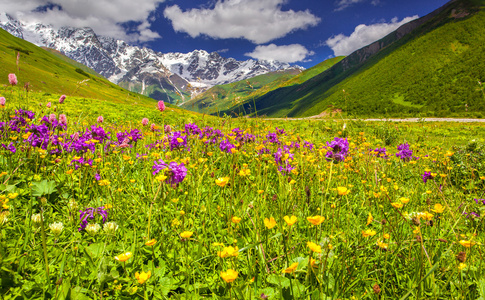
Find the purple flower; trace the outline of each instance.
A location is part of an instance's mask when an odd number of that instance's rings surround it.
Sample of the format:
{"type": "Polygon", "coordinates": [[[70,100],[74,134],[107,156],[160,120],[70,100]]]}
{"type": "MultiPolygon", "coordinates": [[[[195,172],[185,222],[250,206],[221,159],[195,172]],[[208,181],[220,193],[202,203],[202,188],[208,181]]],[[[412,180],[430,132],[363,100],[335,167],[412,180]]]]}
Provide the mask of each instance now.
{"type": "Polygon", "coordinates": [[[102,218],[103,225],[106,221],[108,217],[108,212],[104,207],[100,207],[96,208],[90,207],[91,208],[86,208],[84,211],[80,210],[80,222],[81,220],[80,226],[78,229],[79,233],[80,232],[85,229],[88,224],[88,219],[90,220],[94,220],[95,216],[98,214],[103,217],[102,218]]]}
{"type": "Polygon", "coordinates": [[[2,143],[1,145],[4,149],[8,150],[13,153],[16,153],[16,149],[12,142],[10,142],[9,146],[6,146],[6,145],[2,143]]]}
{"type": "Polygon", "coordinates": [[[198,127],[196,124],[192,123],[188,124],[185,124],[185,130],[186,134],[191,135],[198,135],[202,132],[198,127]]]}
{"type": "Polygon", "coordinates": [[[381,148],[371,149],[372,153],[373,151],[374,153],[377,157],[385,158],[383,159],[388,159],[388,156],[386,148],[382,147],[384,148],[381,148]]]}
{"type": "Polygon", "coordinates": [[[171,162],[167,165],[162,159],[159,159],[158,162],[154,160],[154,164],[152,168],[153,172],[151,173],[154,175],[158,174],[161,171],[166,169],[165,174],[168,178],[165,182],[169,184],[177,184],[183,181],[187,174],[187,170],[183,163],[180,164],[180,165],[175,162],[171,162]]]}
{"type": "Polygon", "coordinates": [[[412,158],[416,158],[412,156],[413,152],[414,151],[410,150],[410,147],[408,143],[403,144],[399,145],[398,145],[397,149],[400,151],[395,155],[398,157],[402,160],[408,162],[406,161],[410,161],[412,158]]]}
{"type": "Polygon", "coordinates": [[[336,162],[344,161],[346,156],[348,152],[349,146],[348,141],[347,139],[335,137],[333,141],[331,142],[327,142],[327,149],[332,148],[326,153],[326,157],[328,161],[332,160],[336,162]]]}
{"type": "Polygon", "coordinates": [[[187,147],[187,136],[183,136],[181,132],[179,131],[175,131],[177,132],[173,132],[173,134],[169,135],[168,138],[170,146],[170,150],[178,149],[187,147]]]}
{"type": "Polygon", "coordinates": [[[236,146],[231,143],[230,143],[228,139],[225,140],[221,141],[219,145],[220,150],[228,153],[232,153],[231,150],[232,149],[236,146]]]}
{"type": "Polygon", "coordinates": [[[484,205],[485,205],[485,199],[474,199],[474,200],[477,204],[481,204],[480,203],[484,205]]]}
{"type": "Polygon", "coordinates": [[[430,173],[432,172],[424,172],[424,174],[422,176],[423,182],[425,183],[428,181],[426,180],[433,179],[434,179],[434,176],[430,173]]]}
{"type": "Polygon", "coordinates": [[[74,166],[75,170],[76,170],[82,166],[86,165],[84,164],[89,164],[87,165],[92,166],[92,159],[85,160],[82,156],[81,158],[77,159],[73,159],[71,162],[70,166],[74,164],[74,166]]]}

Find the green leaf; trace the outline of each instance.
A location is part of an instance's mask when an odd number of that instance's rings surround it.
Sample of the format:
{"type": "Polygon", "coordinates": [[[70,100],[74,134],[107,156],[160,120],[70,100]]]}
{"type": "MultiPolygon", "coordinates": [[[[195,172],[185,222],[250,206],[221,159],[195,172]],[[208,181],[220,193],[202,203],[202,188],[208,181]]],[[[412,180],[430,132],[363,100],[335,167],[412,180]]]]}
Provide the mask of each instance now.
{"type": "Polygon", "coordinates": [[[32,195],[38,197],[44,196],[45,195],[49,195],[55,192],[56,190],[56,182],[54,181],[50,181],[44,180],[41,182],[36,182],[32,183],[32,195]]]}
{"type": "Polygon", "coordinates": [[[281,288],[289,288],[290,286],[290,279],[280,275],[279,275],[272,274],[268,276],[267,281],[269,283],[274,284],[280,287],[281,288]]]}

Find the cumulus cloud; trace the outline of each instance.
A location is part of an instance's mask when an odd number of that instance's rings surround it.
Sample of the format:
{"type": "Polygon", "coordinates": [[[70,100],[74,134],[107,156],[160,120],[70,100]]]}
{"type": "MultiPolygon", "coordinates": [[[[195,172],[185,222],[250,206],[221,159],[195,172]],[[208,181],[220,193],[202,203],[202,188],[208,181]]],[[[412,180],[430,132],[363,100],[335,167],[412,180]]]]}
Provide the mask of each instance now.
{"type": "Polygon", "coordinates": [[[282,6],[286,0],[218,0],[212,8],[194,8],[183,12],[178,5],[169,6],[164,11],[164,16],[170,20],[175,31],[181,32],[185,32],[192,37],[196,37],[202,35],[206,35],[210,37],[223,39],[228,38],[243,38],[258,44],[263,44],[275,39],[280,38],[298,29],[304,29],[318,24],[321,20],[308,10],[302,11],[297,11],[291,10],[283,11],[282,6]]]}
{"type": "Polygon", "coordinates": [[[370,25],[361,24],[356,27],[354,31],[350,36],[346,36],[343,34],[336,35],[326,40],[326,45],[331,48],[336,56],[344,55],[348,55],[355,51],[380,39],[395,30],[402,25],[418,18],[418,16],[416,15],[411,17],[407,17],[400,21],[396,18],[393,18],[390,23],[378,23],[370,25]]]}
{"type": "Polygon", "coordinates": [[[81,1],[77,0],[16,0],[14,1],[0,1],[0,11],[11,15],[18,18],[23,21],[36,21],[52,25],[55,27],[67,26],[80,27],[91,27],[97,34],[109,36],[134,42],[143,42],[155,39],[160,38],[159,34],[149,29],[150,25],[148,18],[151,14],[163,0],[85,0],[81,1]],[[126,33],[126,31],[120,24],[127,22],[134,22],[139,25],[134,32],[126,33]]]}
{"type": "Polygon", "coordinates": [[[259,60],[278,61],[282,62],[291,63],[301,61],[305,61],[307,57],[312,55],[315,53],[308,50],[303,46],[299,44],[294,44],[288,45],[278,46],[274,44],[268,44],[270,45],[257,46],[252,53],[245,53],[245,55],[259,60]]]}

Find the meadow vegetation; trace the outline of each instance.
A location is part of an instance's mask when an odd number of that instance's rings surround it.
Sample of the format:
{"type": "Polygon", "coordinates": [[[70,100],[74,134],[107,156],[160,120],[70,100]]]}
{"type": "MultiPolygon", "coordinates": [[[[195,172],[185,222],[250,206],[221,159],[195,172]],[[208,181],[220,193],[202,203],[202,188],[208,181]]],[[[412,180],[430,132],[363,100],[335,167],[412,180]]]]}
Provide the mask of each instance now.
{"type": "Polygon", "coordinates": [[[485,299],[483,246],[485,242],[483,216],[485,205],[484,126],[479,124],[435,123],[371,123],[338,119],[325,121],[309,120],[291,122],[244,118],[215,118],[166,107],[163,102],[149,106],[27,92],[11,75],[0,91],[0,295],[5,299],[183,299],[192,298],[241,299],[485,299]]]}

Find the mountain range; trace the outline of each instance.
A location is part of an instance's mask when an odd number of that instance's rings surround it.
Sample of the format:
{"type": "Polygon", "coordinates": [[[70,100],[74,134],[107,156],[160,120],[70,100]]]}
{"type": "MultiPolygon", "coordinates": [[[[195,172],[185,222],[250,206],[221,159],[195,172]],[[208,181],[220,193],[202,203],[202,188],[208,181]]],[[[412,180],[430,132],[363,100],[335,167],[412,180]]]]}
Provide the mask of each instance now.
{"type": "Polygon", "coordinates": [[[70,58],[85,65],[111,81],[129,90],[134,91],[158,100],[163,100],[173,103],[182,103],[190,99],[192,95],[197,94],[215,85],[225,84],[240,80],[244,80],[259,75],[280,70],[302,70],[303,68],[275,61],[253,60],[239,61],[233,58],[224,58],[216,52],[210,53],[203,50],[197,50],[187,53],[162,53],[143,47],[132,46],[121,40],[117,40],[109,37],[99,36],[90,28],[83,28],[63,27],[56,29],[49,25],[30,22],[21,22],[4,13],[0,13],[0,27],[15,36],[26,40],[34,44],[58,51],[70,58]]]}

